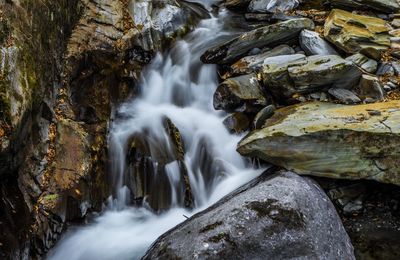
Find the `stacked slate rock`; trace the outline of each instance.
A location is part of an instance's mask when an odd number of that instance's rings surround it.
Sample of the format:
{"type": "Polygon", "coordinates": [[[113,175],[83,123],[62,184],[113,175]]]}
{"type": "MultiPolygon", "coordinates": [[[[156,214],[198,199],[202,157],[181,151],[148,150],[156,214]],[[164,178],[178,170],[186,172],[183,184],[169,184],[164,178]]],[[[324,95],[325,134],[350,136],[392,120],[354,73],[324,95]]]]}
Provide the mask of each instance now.
{"type": "Polygon", "coordinates": [[[392,237],[399,237],[400,213],[397,205],[400,192],[400,80],[400,3],[396,0],[317,0],[313,1],[301,0],[226,0],[223,7],[244,17],[252,29],[218,46],[211,46],[201,57],[202,62],[217,64],[222,81],[214,93],[214,108],[231,113],[224,122],[231,132],[248,133],[238,145],[238,153],[304,175],[311,176],[321,184],[336,206],[349,233],[358,259],[398,259],[400,242],[392,237]],[[382,194],[374,197],[371,190],[375,190],[374,194],[382,194]]]}

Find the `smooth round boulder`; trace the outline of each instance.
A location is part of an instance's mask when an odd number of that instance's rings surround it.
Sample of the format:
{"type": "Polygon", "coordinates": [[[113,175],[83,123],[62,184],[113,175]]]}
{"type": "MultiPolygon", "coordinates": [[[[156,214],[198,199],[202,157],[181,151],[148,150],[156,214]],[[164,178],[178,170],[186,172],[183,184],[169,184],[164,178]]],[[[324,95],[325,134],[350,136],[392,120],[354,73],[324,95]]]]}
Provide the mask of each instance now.
{"type": "Polygon", "coordinates": [[[265,173],[253,181],[237,190],[206,210],[197,214],[160,237],[142,259],[294,259],[354,259],[353,247],[338,215],[334,207],[326,195],[314,181],[299,176],[291,172],[281,171],[275,174],[265,173]]]}

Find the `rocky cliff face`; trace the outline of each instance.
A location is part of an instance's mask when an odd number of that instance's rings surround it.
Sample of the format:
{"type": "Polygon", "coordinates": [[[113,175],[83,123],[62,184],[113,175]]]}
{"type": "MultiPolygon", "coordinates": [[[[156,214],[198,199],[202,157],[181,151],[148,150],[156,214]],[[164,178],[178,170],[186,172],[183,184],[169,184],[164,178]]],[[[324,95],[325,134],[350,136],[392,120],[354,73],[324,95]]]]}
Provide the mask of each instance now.
{"type": "Polygon", "coordinates": [[[149,63],[154,53],[166,46],[178,36],[190,31],[199,20],[208,15],[202,7],[196,4],[172,0],[161,3],[157,1],[93,1],[85,0],[59,1],[7,1],[1,5],[1,68],[0,161],[1,191],[8,200],[3,202],[0,218],[1,232],[0,250],[4,257],[14,256],[20,258],[25,256],[40,257],[51,247],[65,228],[66,223],[84,218],[88,212],[101,209],[102,202],[110,192],[107,182],[107,159],[106,134],[112,104],[135,95],[135,85],[143,65],[149,63]],[[13,221],[18,211],[18,222],[13,221]]]}
{"type": "MultiPolygon", "coordinates": [[[[38,202],[46,189],[43,180],[43,176],[51,155],[54,151],[51,146],[55,132],[55,116],[53,110],[56,98],[56,89],[61,85],[62,57],[66,47],[67,40],[80,12],[77,1],[38,2],[34,4],[29,1],[7,1],[2,3],[2,25],[1,68],[2,81],[1,102],[1,147],[0,152],[1,162],[0,176],[2,184],[2,194],[7,194],[1,213],[2,232],[1,251],[4,257],[10,257],[10,253],[21,258],[27,255],[31,246],[39,242],[35,237],[34,224],[40,222],[35,220],[39,215],[40,210],[38,202]]],[[[49,226],[54,224],[53,216],[47,215],[46,222],[49,226]]],[[[52,234],[50,227],[47,233],[52,234]]]]}

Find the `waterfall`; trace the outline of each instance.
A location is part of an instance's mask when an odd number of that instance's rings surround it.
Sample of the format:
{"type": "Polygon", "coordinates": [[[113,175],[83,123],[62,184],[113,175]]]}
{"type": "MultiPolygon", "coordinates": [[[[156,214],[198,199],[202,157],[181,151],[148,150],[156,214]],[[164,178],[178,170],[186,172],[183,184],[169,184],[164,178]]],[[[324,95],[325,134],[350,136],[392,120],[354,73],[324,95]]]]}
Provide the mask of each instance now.
{"type": "Polygon", "coordinates": [[[218,79],[215,66],[202,64],[199,58],[206,48],[232,35],[223,28],[224,12],[218,16],[202,21],[197,29],[178,42],[166,53],[157,55],[153,61],[143,73],[140,96],[119,106],[115,111],[109,137],[113,191],[105,210],[88,225],[71,229],[49,255],[47,259],[140,259],[151,244],[163,233],[197,212],[204,209],[235,189],[259,175],[262,170],[256,169],[246,163],[236,151],[236,146],[241,136],[229,134],[222,122],[225,114],[214,110],[212,102],[218,79]]]}

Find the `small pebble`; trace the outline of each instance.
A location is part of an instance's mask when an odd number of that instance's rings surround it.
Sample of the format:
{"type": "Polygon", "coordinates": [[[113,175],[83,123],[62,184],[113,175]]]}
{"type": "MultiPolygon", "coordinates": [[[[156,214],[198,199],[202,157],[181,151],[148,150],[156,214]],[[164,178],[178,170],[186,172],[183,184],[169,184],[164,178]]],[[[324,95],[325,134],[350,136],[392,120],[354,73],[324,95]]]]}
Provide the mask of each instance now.
{"type": "Polygon", "coordinates": [[[366,103],[374,103],[375,101],[375,100],[371,98],[367,98],[363,101],[366,103]]]}
{"type": "Polygon", "coordinates": [[[387,85],[392,89],[396,89],[397,87],[397,85],[396,84],[392,82],[389,82],[385,85],[387,85]]]}
{"type": "Polygon", "coordinates": [[[386,92],[387,90],[387,92],[392,90],[392,88],[390,86],[386,85],[384,85],[383,88],[386,92]]]}
{"type": "Polygon", "coordinates": [[[372,116],[380,116],[381,114],[382,113],[378,110],[367,110],[368,114],[372,116]]]}
{"type": "Polygon", "coordinates": [[[247,54],[252,55],[256,55],[261,53],[261,49],[257,48],[254,48],[247,54]]]}

